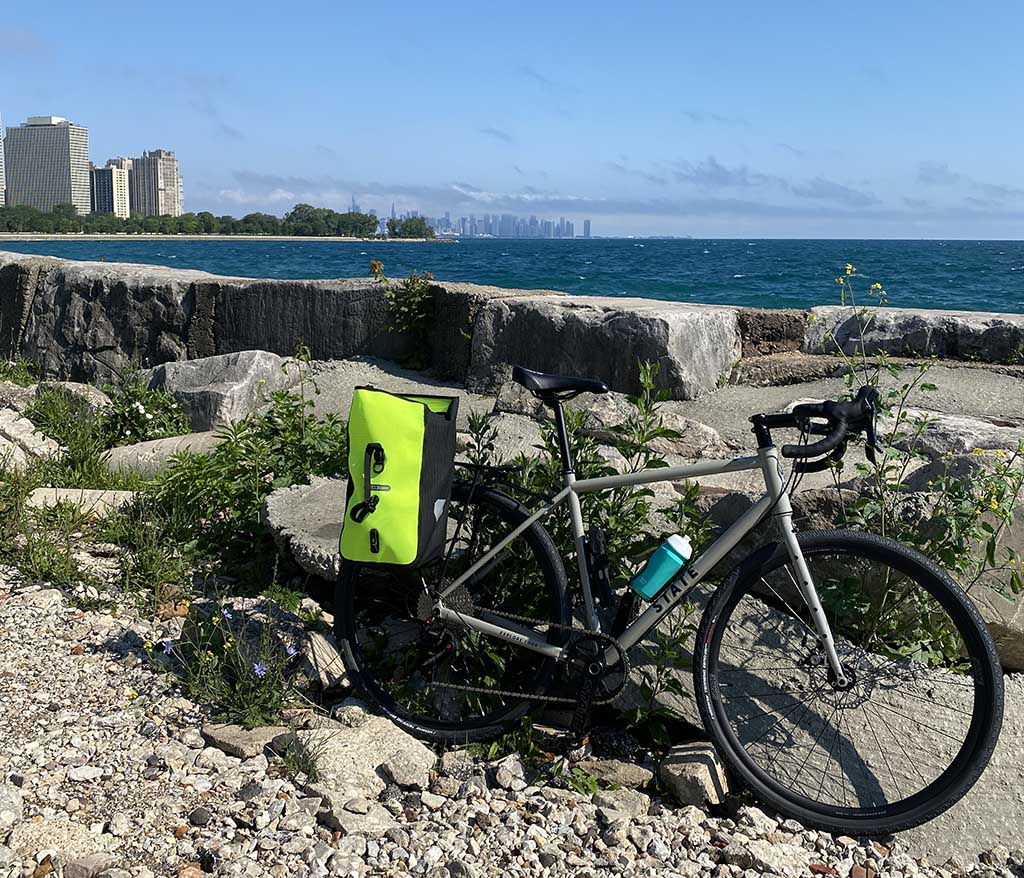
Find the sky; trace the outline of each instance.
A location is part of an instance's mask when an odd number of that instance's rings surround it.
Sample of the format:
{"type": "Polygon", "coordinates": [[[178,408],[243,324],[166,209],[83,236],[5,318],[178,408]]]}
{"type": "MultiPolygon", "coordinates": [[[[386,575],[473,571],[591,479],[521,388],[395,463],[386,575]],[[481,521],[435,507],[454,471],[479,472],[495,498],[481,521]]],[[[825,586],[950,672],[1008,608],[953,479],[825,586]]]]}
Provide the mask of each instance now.
{"type": "Polygon", "coordinates": [[[354,196],[361,208],[458,215],[502,213],[592,221],[595,235],[691,235],[697,237],[1024,238],[1024,9],[1016,2],[790,2],[533,2],[354,3],[307,0],[293,5],[182,0],[99,12],[90,3],[6,3],[0,18],[0,115],[9,127],[32,115],[60,115],[89,128],[92,161],[159,148],[175,150],[185,179],[186,209],[239,216],[257,210],[280,215],[300,201],[344,210],[354,196]]]}

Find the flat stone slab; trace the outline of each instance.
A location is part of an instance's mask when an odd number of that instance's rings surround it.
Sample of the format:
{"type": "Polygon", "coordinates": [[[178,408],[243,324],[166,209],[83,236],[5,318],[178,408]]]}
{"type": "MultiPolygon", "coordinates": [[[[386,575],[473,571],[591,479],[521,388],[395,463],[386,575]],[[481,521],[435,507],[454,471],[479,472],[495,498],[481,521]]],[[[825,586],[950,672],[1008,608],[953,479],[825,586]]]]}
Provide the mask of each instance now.
{"type": "Polygon", "coordinates": [[[201,733],[208,744],[232,756],[242,759],[248,759],[256,756],[263,752],[266,746],[279,737],[289,733],[289,728],[278,726],[265,726],[252,729],[246,729],[238,725],[219,723],[212,723],[202,726],[201,733]]]}
{"type": "Polygon", "coordinates": [[[320,417],[331,413],[347,420],[354,389],[359,386],[371,386],[394,393],[459,396],[457,424],[460,431],[468,430],[468,420],[471,413],[486,413],[492,410],[494,402],[493,397],[469,392],[460,384],[442,382],[424,373],[404,369],[388,361],[368,358],[316,363],[311,377],[319,392],[312,395],[313,412],[320,417]]]}
{"type": "Polygon", "coordinates": [[[98,490],[70,488],[44,488],[34,489],[27,498],[26,505],[30,508],[42,509],[51,507],[61,503],[67,503],[76,506],[84,512],[99,517],[105,517],[109,512],[132,502],[137,494],[132,491],[98,490]]]}
{"type": "Polygon", "coordinates": [[[207,431],[116,447],[109,452],[108,465],[113,471],[124,470],[132,471],[147,476],[152,476],[167,468],[175,455],[185,452],[196,454],[209,454],[223,441],[223,437],[212,431],[207,431]]]}
{"type": "Polygon", "coordinates": [[[331,581],[336,579],[340,570],[339,546],[345,507],[347,480],[314,477],[309,485],[297,485],[275,491],[267,497],[262,510],[262,518],[281,550],[290,553],[297,563],[309,573],[331,581]]]}
{"type": "MultiPolygon", "coordinates": [[[[430,771],[436,761],[436,756],[427,746],[400,729],[388,720],[370,713],[359,702],[349,699],[336,712],[337,720],[320,720],[317,727],[295,732],[290,743],[306,758],[315,762],[318,774],[317,780],[306,784],[307,791],[322,798],[326,807],[336,815],[336,822],[342,822],[341,813],[352,810],[349,804],[352,800],[375,799],[386,788],[388,781],[384,766],[399,757],[406,766],[424,774],[430,771]]],[[[349,817],[350,825],[336,827],[350,831],[362,831],[351,827],[359,822],[356,817],[349,817]]]]}

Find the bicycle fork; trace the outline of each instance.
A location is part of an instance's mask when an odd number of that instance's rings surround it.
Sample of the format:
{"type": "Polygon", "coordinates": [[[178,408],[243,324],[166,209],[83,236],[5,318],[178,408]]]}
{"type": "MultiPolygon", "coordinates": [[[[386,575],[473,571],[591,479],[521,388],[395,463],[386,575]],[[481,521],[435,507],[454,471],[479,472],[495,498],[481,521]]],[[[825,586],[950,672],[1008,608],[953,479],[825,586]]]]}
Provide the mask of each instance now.
{"type": "Polygon", "coordinates": [[[765,481],[770,495],[777,498],[771,514],[776,518],[780,535],[797,577],[795,585],[810,614],[820,645],[835,676],[835,685],[840,688],[847,686],[848,681],[837,653],[833,635],[810,572],[800,547],[792,521],[793,513],[790,496],[785,490],[785,478],[778,448],[772,446],[759,449],[765,481]]]}

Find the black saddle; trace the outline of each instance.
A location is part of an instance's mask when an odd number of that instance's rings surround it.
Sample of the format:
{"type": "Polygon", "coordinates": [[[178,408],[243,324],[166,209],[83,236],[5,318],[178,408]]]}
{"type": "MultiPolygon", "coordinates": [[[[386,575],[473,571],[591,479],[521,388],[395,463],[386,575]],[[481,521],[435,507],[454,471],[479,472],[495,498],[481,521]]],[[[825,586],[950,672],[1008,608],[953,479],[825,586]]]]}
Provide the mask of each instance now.
{"type": "Polygon", "coordinates": [[[610,390],[605,383],[596,379],[559,375],[530,370],[517,365],[513,366],[511,376],[513,380],[543,400],[568,400],[582,393],[604,394],[610,390]]]}

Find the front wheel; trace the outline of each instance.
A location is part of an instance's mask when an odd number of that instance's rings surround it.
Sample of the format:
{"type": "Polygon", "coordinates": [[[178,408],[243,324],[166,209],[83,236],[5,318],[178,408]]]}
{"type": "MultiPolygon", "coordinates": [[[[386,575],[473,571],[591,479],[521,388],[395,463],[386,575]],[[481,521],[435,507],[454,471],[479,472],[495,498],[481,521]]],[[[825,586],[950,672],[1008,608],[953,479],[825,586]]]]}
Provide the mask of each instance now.
{"type": "Polygon", "coordinates": [[[798,541],[830,625],[846,680],[838,684],[796,587],[798,577],[786,550],[781,545],[765,564],[741,565],[712,598],[697,634],[695,681],[701,718],[727,764],[759,798],[783,814],[834,833],[878,835],[900,831],[933,819],[965,795],[986,767],[998,739],[1003,709],[1003,680],[991,636],[973,604],[958,585],[924,556],[883,537],[840,531],[798,534],[798,541]]]}

